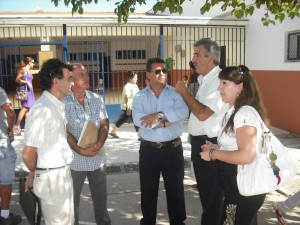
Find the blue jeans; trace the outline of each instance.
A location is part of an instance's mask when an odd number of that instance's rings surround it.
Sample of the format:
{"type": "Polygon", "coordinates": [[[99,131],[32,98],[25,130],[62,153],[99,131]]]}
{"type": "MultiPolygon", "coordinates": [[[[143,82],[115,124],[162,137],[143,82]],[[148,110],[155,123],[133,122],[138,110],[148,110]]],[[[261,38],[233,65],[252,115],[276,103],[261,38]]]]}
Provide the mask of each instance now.
{"type": "Polygon", "coordinates": [[[4,158],[0,159],[0,185],[7,185],[14,184],[15,182],[15,170],[16,160],[17,156],[14,148],[11,144],[7,139],[0,139],[0,146],[1,150],[3,153],[4,158]]]}

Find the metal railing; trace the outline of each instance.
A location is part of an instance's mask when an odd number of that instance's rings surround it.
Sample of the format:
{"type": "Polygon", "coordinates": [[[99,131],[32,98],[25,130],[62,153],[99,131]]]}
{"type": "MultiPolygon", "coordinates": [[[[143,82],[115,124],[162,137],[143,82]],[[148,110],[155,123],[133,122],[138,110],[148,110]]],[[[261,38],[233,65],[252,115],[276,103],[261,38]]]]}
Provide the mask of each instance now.
{"type": "MultiPolygon", "coordinates": [[[[0,27],[0,84],[12,97],[16,87],[15,78],[18,70],[17,68],[21,58],[28,56],[33,57],[40,67],[41,65],[41,52],[48,51],[52,52],[54,57],[60,58],[64,61],[79,62],[85,65],[90,76],[90,89],[94,91],[100,78],[104,79],[106,99],[106,104],[115,103],[120,103],[120,98],[123,86],[127,83],[126,73],[129,69],[138,72],[138,87],[143,88],[146,74],[145,69],[146,62],[148,58],[160,56],[165,59],[170,58],[173,60],[173,68],[169,76],[169,82],[172,86],[178,80],[189,73],[189,62],[191,59],[193,51],[193,43],[197,40],[203,37],[210,37],[216,40],[222,47],[222,52],[221,63],[228,65],[235,65],[244,64],[245,58],[245,26],[211,26],[201,25],[197,26],[181,25],[170,25],[106,26],[26,26],[21,25],[9,27],[5,26],[0,27]]],[[[35,75],[33,86],[35,91],[39,92],[39,86],[38,75],[35,75]]],[[[14,107],[20,107],[14,102],[14,107]]]]}

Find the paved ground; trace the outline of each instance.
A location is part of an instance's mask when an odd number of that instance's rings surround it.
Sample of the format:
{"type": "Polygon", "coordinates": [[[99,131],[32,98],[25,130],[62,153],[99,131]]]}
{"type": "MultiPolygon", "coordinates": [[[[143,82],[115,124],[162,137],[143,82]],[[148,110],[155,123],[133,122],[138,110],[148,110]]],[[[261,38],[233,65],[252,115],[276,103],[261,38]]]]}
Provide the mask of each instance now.
{"type": "MultiPolygon", "coordinates": [[[[137,136],[132,125],[123,125],[118,133],[121,139],[113,139],[109,137],[106,143],[108,174],[107,178],[108,184],[108,207],[113,225],[138,225],[141,217],[140,202],[139,180],[138,167],[138,155],[139,143],[137,140],[137,136]]],[[[289,195],[300,189],[300,137],[294,135],[278,129],[274,128],[273,131],[286,146],[290,147],[290,152],[293,157],[298,163],[298,174],[294,181],[277,191],[268,194],[264,204],[259,212],[258,219],[258,225],[273,225],[277,224],[271,205],[273,201],[278,201],[283,200],[289,195]]],[[[187,122],[184,122],[185,131],[182,137],[186,164],[185,173],[185,193],[187,213],[186,225],[200,225],[201,207],[197,191],[192,186],[195,182],[191,176],[190,167],[190,146],[187,141],[187,130],[186,128],[187,122]]],[[[85,184],[82,196],[80,220],[82,224],[91,225],[95,225],[91,198],[87,184],[85,184]]],[[[163,182],[161,182],[159,196],[158,207],[157,224],[162,225],[168,225],[168,219],[163,182]]],[[[18,154],[18,158],[16,170],[17,177],[26,173],[26,169],[22,161],[23,136],[17,138],[14,144],[18,154]]],[[[18,184],[15,184],[12,199],[11,210],[23,216],[23,220],[22,225],[29,225],[18,203],[19,192],[18,191],[18,184]]],[[[293,210],[289,215],[288,220],[289,224],[300,224],[300,207],[293,210]]]]}

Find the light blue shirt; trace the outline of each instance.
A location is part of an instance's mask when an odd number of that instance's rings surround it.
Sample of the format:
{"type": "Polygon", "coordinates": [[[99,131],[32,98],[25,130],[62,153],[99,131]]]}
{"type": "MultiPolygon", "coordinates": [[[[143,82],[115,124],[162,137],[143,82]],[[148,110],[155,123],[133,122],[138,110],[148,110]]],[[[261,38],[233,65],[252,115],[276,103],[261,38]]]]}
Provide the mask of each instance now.
{"type": "MultiPolygon", "coordinates": [[[[106,108],[102,97],[94,92],[86,91],[84,102],[84,106],[82,106],[74,96],[72,92],[62,100],[65,105],[65,114],[67,125],[67,130],[78,140],[86,120],[93,122],[99,129],[100,125],[100,121],[108,118],[106,108]]],[[[91,157],[83,156],[79,154],[73,150],[74,158],[70,166],[71,169],[77,171],[93,171],[103,166],[106,161],[104,148],[103,150],[102,156],[98,155],[91,157]]]]}
{"type": "Polygon", "coordinates": [[[138,92],[135,96],[133,102],[133,107],[132,112],[134,124],[139,127],[139,136],[143,139],[148,141],[157,142],[163,142],[172,140],[181,136],[183,132],[182,120],[187,119],[189,114],[189,110],[185,102],[181,96],[175,90],[172,86],[166,85],[162,92],[160,94],[157,98],[151,89],[150,84],[146,88],[138,92]],[[166,127],[157,128],[153,129],[149,127],[142,126],[140,118],[157,112],[163,112],[171,124],[166,127]]]}

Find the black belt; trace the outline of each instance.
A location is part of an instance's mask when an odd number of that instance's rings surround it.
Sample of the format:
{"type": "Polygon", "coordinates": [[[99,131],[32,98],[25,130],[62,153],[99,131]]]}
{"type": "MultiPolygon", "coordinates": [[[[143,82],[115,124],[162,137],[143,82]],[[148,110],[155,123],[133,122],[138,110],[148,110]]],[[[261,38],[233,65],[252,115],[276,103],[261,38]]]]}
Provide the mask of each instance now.
{"type": "Polygon", "coordinates": [[[176,139],[170,141],[162,142],[153,142],[145,140],[142,140],[142,142],[143,142],[149,146],[153,148],[162,148],[166,146],[176,147],[180,145],[181,144],[181,140],[180,138],[176,138],[176,139]]]}
{"type": "Polygon", "coordinates": [[[49,170],[58,169],[68,166],[66,165],[64,166],[52,168],[37,168],[34,170],[49,170]]]}
{"type": "Polygon", "coordinates": [[[191,139],[197,140],[200,139],[208,139],[210,138],[206,135],[200,135],[196,136],[190,135],[191,139]]]}

